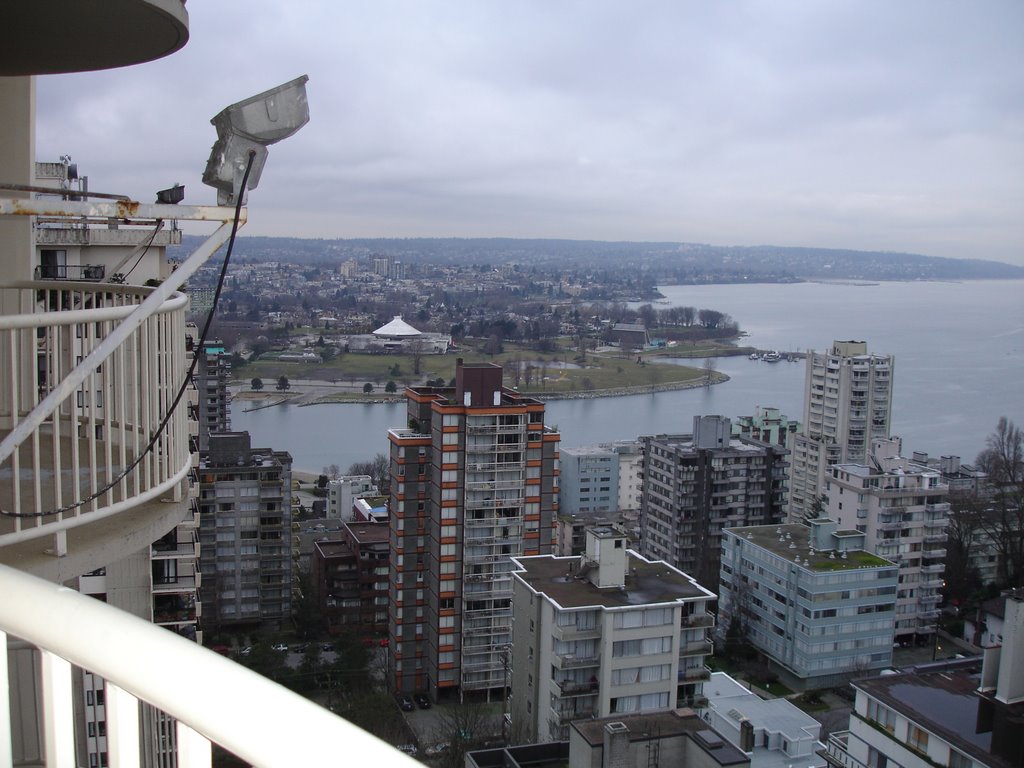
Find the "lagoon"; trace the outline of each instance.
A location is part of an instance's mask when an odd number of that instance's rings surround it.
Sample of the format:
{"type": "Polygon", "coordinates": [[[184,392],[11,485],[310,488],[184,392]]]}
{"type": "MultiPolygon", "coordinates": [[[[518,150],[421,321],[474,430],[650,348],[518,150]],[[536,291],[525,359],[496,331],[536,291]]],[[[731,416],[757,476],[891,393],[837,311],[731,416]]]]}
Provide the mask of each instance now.
{"type": "MultiPolygon", "coordinates": [[[[893,432],[904,439],[904,454],[916,450],[935,455],[954,454],[972,462],[1002,415],[1024,427],[1024,281],[979,281],[958,283],[920,282],[862,285],[814,283],[692,286],[664,286],[656,309],[680,304],[728,312],[747,335],[742,344],[785,352],[827,348],[835,338],[866,340],[869,351],[895,354],[893,432]]],[[[778,406],[789,418],[802,418],[804,364],[784,362],[770,364],[741,357],[715,358],[715,367],[732,378],[714,387],[621,397],[548,402],[546,421],[561,430],[563,446],[572,447],[665,432],[689,432],[694,415],[719,414],[734,417],[752,413],[756,407],[778,406]]],[[[338,404],[301,407],[289,405],[243,413],[247,402],[237,401],[232,409],[232,429],[251,431],[254,446],[291,451],[296,469],[317,472],[332,463],[343,468],[388,450],[387,428],[405,425],[405,404],[338,404]]],[[[686,363],[701,367],[702,359],[686,363]]]]}

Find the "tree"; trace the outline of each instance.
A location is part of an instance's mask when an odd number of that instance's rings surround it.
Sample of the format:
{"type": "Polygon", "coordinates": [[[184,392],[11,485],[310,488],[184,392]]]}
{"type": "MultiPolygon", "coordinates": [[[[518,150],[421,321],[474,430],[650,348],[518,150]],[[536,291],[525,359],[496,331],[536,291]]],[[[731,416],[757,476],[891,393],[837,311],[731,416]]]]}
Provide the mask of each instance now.
{"type": "Polygon", "coordinates": [[[500,718],[494,716],[477,705],[469,704],[461,704],[457,706],[443,708],[443,713],[436,720],[437,724],[434,734],[435,741],[447,743],[449,747],[440,755],[439,765],[443,768],[461,768],[465,761],[465,753],[475,745],[501,734],[500,718]]]}
{"type": "Polygon", "coordinates": [[[944,593],[946,601],[963,605],[982,585],[980,574],[971,562],[979,546],[985,545],[977,540],[982,537],[982,523],[987,501],[981,494],[973,493],[951,493],[949,500],[951,506],[947,530],[947,549],[944,593]]]}
{"type": "Polygon", "coordinates": [[[988,474],[988,490],[991,495],[979,520],[979,528],[991,541],[999,560],[999,577],[1005,587],[1016,587],[1024,585],[1024,436],[1011,420],[1001,417],[993,433],[986,439],[987,447],[978,457],[977,462],[988,474]]]}
{"type": "Polygon", "coordinates": [[[397,385],[393,380],[389,380],[385,386],[385,392],[391,394],[395,393],[397,390],[397,385]]]}
{"type": "Polygon", "coordinates": [[[656,326],[656,310],[649,304],[644,304],[638,308],[639,319],[648,330],[656,326]]]}
{"type": "Polygon", "coordinates": [[[290,389],[290,383],[287,377],[282,375],[279,378],[277,382],[276,389],[280,391],[286,391],[290,389]]]}
{"type": "Polygon", "coordinates": [[[705,376],[704,379],[704,384],[706,387],[710,386],[713,380],[716,366],[715,359],[711,357],[707,357],[704,361],[703,366],[705,376]]]}
{"type": "Polygon", "coordinates": [[[363,392],[366,394],[372,393],[374,388],[373,383],[368,382],[363,385],[363,392]]]}
{"type": "Polygon", "coordinates": [[[986,438],[986,448],[978,455],[976,462],[988,475],[990,484],[1016,484],[1024,481],[1024,438],[1020,429],[1004,416],[999,419],[996,430],[986,438]]]}
{"type": "Polygon", "coordinates": [[[261,378],[256,377],[251,380],[251,386],[252,390],[256,391],[260,391],[264,388],[264,384],[261,378]]]}

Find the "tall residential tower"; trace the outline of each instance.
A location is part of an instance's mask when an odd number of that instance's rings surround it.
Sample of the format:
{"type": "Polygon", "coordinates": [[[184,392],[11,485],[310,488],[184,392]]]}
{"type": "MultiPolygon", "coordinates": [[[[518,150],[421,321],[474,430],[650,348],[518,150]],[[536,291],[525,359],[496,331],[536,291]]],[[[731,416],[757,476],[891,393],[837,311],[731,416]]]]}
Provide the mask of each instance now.
{"type": "Polygon", "coordinates": [[[869,354],[864,341],[835,341],[828,352],[809,352],[807,357],[803,422],[801,431],[794,436],[790,490],[789,519],[797,522],[816,515],[816,505],[829,467],[838,463],[866,463],[872,439],[889,437],[894,364],[893,356],[869,354]]]}
{"type": "Polygon", "coordinates": [[[558,433],[544,425],[544,404],[502,386],[502,368],[493,364],[465,365],[458,361],[455,387],[417,387],[407,389],[408,427],[390,430],[392,580],[389,593],[390,685],[398,691],[427,691],[433,696],[475,693],[479,695],[502,689],[506,681],[506,649],[511,640],[512,556],[550,554],[553,522],[558,503],[558,433]]]}

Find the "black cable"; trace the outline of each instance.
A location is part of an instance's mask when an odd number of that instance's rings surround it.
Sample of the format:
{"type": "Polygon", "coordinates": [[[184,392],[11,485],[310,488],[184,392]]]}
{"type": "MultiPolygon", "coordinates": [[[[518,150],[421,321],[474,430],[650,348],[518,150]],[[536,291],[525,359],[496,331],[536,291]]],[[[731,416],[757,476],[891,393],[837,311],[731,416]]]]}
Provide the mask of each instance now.
{"type": "Polygon", "coordinates": [[[152,234],[144,249],[132,267],[125,273],[121,274],[121,282],[125,281],[139,265],[154,242],[156,236],[162,227],[163,221],[162,219],[157,219],[156,225],[152,234]]]}
{"type": "MultiPolygon", "coordinates": [[[[198,354],[194,354],[187,373],[169,409],[148,443],[136,458],[116,477],[99,490],[80,500],[49,511],[28,513],[0,510],[0,516],[16,518],[38,518],[50,516],[73,510],[94,500],[110,490],[134,470],[153,449],[158,439],[165,429],[191,382],[198,360],[198,354]]],[[[207,317],[198,345],[197,352],[202,349],[211,325],[223,287],[239,224],[245,187],[255,158],[255,152],[250,149],[248,162],[240,185],[230,238],[210,311],[207,317]]]]}

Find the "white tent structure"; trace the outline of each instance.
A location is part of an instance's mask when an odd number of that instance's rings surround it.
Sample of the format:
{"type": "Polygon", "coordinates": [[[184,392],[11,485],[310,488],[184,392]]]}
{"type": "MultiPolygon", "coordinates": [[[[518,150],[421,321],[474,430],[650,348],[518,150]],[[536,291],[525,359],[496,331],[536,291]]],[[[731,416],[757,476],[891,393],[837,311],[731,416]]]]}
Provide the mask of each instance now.
{"type": "Polygon", "coordinates": [[[374,336],[390,339],[398,339],[405,340],[423,335],[422,332],[413,327],[404,321],[401,315],[396,315],[391,321],[373,332],[374,336]]]}

